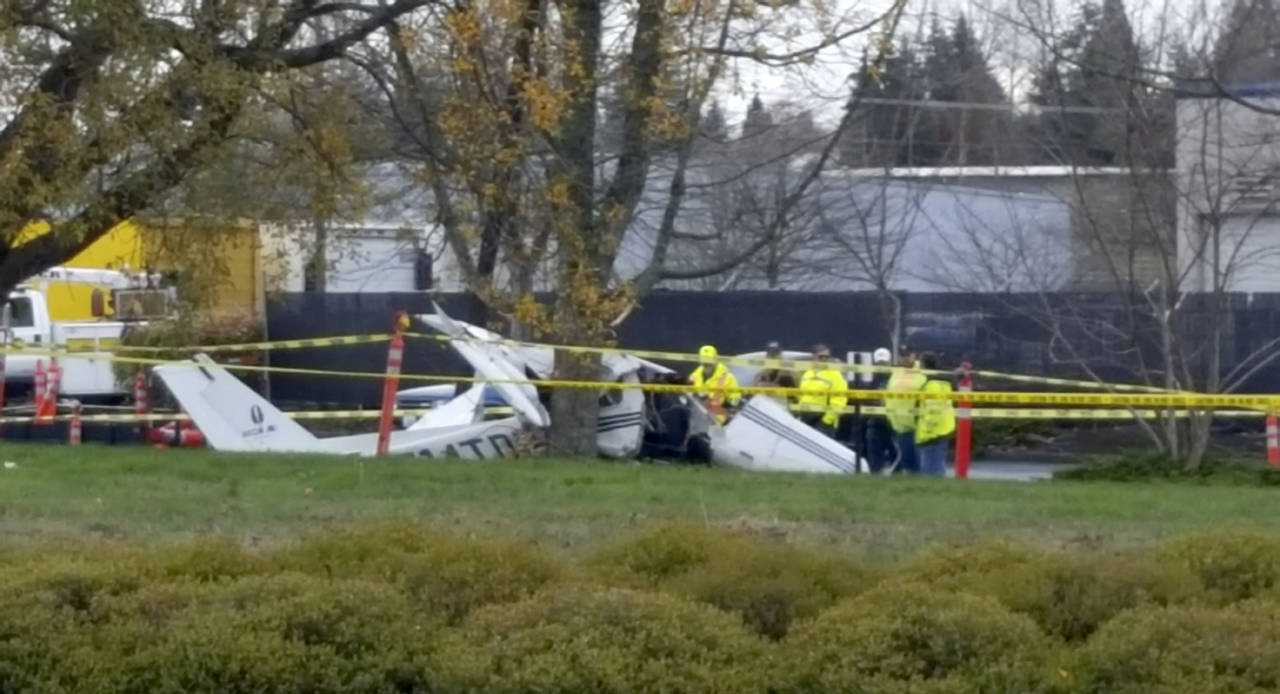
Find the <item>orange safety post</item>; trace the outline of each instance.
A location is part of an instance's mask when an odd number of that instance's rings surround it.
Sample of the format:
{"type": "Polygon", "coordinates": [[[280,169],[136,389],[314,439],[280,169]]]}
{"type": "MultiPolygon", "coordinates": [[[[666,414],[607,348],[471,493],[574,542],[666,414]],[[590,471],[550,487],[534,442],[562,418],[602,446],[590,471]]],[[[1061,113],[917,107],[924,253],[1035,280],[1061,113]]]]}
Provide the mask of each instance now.
{"type": "MultiPolygon", "coordinates": [[[[57,406],[57,401],[61,383],[61,368],[57,365],[56,361],[52,361],[45,375],[46,386],[43,390],[43,396],[37,399],[36,422],[42,424],[49,423],[56,414],[57,406]]],[[[41,389],[37,385],[37,390],[41,389]]]]}
{"type": "Polygon", "coordinates": [[[1274,411],[1268,413],[1266,421],[1266,435],[1268,462],[1270,466],[1280,466],[1280,428],[1277,424],[1277,416],[1274,411]]]}
{"type": "Polygon", "coordinates": [[[69,436],[68,441],[69,445],[80,445],[82,441],[81,405],[78,401],[73,403],[71,420],[69,426],[69,436]]]}
{"type": "MultiPolygon", "coordinates": [[[[971,458],[972,430],[971,403],[967,401],[959,401],[956,413],[957,419],[955,460],[955,475],[957,479],[967,479],[971,458]]],[[[972,365],[968,362],[963,362],[960,367],[961,375],[959,382],[959,391],[963,393],[971,392],[973,388],[973,383],[971,375],[972,365]]]]}
{"type": "Polygon", "coordinates": [[[35,367],[32,391],[34,403],[35,413],[37,416],[36,422],[40,423],[38,416],[44,408],[44,403],[47,393],[47,376],[43,360],[37,359],[35,367]]]}
{"type": "Polygon", "coordinates": [[[395,406],[395,400],[403,359],[404,343],[403,334],[409,326],[409,318],[406,312],[400,310],[396,315],[395,325],[389,348],[385,375],[376,451],[376,456],[384,456],[388,454],[393,417],[395,406]]]}

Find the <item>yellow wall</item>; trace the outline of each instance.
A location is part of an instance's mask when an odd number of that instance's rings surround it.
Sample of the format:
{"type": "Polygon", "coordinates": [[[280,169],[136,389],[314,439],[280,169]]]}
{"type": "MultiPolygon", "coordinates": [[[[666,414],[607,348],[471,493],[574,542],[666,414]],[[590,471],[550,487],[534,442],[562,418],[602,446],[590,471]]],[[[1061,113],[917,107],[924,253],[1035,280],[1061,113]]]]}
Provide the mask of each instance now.
{"type": "MultiPolygon", "coordinates": [[[[46,296],[51,321],[72,321],[91,320],[95,318],[92,312],[92,295],[95,290],[101,289],[105,296],[110,296],[110,287],[84,283],[61,282],[41,280],[35,283],[35,288],[46,296]]],[[[108,316],[112,311],[108,310],[108,316]]]]}
{"type": "MultiPolygon", "coordinates": [[[[206,286],[187,288],[208,293],[212,312],[219,315],[258,315],[261,308],[262,294],[258,233],[254,225],[244,223],[218,228],[183,227],[175,224],[142,226],[125,220],[64,265],[68,267],[139,271],[145,269],[157,272],[179,271],[198,277],[196,281],[206,286]]],[[[91,317],[88,300],[92,286],[49,282],[45,292],[49,299],[54,320],[83,320],[91,317]]],[[[20,245],[49,231],[49,226],[41,221],[28,226],[14,244],[20,245]]]]}
{"type": "MultiPolygon", "coordinates": [[[[138,270],[142,264],[142,242],[139,228],[129,221],[120,223],[92,245],[63,265],[68,267],[122,270],[126,265],[132,270],[138,270]]],[[[50,226],[44,222],[37,222],[29,225],[15,241],[14,246],[19,246],[48,232],[50,226]]]]}

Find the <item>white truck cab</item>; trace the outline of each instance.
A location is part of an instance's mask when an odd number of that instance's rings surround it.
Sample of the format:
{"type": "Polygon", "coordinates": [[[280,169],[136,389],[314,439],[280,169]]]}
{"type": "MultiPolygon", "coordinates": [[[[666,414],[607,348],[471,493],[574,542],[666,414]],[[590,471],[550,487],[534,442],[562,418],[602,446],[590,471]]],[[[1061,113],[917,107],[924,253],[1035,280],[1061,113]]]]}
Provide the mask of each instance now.
{"type": "MultiPolygon", "coordinates": [[[[70,321],[56,322],[51,319],[46,297],[40,292],[29,288],[18,288],[8,295],[9,343],[32,348],[46,348],[100,354],[117,345],[127,324],[121,321],[70,321]]],[[[116,384],[111,362],[106,360],[93,360],[59,356],[56,363],[63,370],[59,395],[89,401],[114,400],[126,394],[116,384]]],[[[33,383],[37,361],[43,361],[47,369],[53,359],[49,356],[10,354],[5,357],[5,389],[20,392],[28,391],[33,383]]]]}

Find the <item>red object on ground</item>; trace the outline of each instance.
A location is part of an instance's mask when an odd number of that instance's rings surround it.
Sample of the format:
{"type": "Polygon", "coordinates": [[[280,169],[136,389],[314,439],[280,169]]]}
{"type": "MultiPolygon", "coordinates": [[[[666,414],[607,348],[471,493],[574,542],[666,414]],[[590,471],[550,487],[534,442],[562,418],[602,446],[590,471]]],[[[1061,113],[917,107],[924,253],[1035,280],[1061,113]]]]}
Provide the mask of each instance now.
{"type": "MultiPolygon", "coordinates": [[[[958,404],[957,413],[957,427],[955,461],[955,475],[957,479],[967,479],[971,458],[972,429],[971,402],[961,400],[958,404]]],[[[959,383],[959,391],[964,393],[971,392],[973,388],[971,373],[972,365],[965,361],[961,366],[962,374],[959,383]]]]}
{"type": "Polygon", "coordinates": [[[201,432],[190,421],[182,421],[176,426],[171,423],[150,430],[148,436],[149,441],[159,447],[175,446],[186,447],[201,447],[205,446],[205,440],[201,432]]]}
{"type": "Polygon", "coordinates": [[[381,457],[388,454],[390,437],[395,406],[395,401],[403,359],[404,345],[403,333],[410,323],[407,315],[403,310],[396,313],[395,323],[388,353],[376,450],[376,455],[381,457]]]}

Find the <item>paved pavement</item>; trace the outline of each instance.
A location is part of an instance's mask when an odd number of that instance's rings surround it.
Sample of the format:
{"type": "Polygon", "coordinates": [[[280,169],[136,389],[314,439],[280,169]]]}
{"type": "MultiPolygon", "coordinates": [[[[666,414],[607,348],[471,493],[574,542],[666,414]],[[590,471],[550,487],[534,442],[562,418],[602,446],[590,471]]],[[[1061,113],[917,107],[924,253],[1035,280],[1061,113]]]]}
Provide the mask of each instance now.
{"type": "MultiPolygon", "coordinates": [[[[1074,467],[1070,464],[1005,461],[976,461],[970,466],[969,479],[1017,481],[1030,481],[1050,479],[1054,471],[1074,467]]],[[[954,468],[950,472],[954,476],[954,468]]]]}

